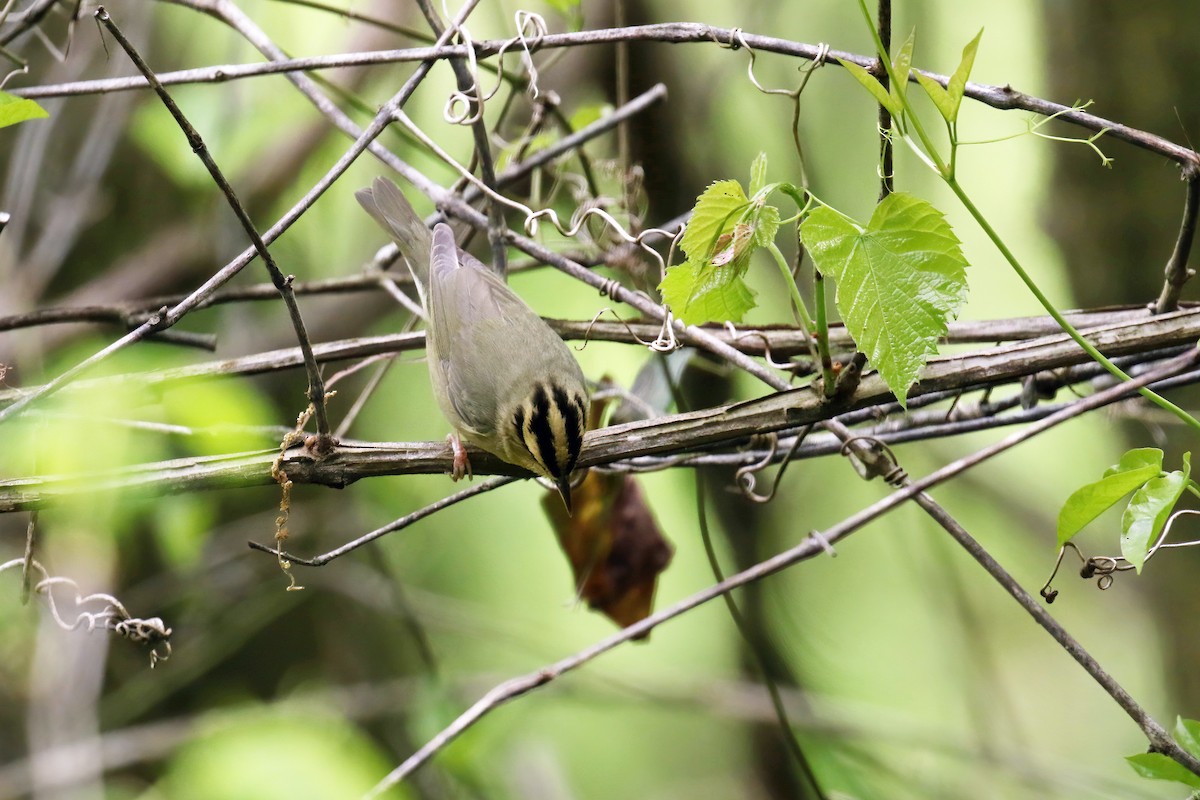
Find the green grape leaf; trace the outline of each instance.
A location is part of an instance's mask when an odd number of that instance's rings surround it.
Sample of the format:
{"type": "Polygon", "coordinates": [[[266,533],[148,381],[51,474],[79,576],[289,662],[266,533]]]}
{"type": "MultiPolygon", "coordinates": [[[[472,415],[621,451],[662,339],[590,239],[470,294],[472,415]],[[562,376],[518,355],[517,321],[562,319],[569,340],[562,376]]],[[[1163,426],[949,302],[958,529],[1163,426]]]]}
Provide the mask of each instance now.
{"type": "Polygon", "coordinates": [[[29,120],[49,117],[48,112],[33,100],[19,97],[0,91],[0,128],[5,127],[29,120]]]}
{"type": "Polygon", "coordinates": [[[893,117],[897,117],[902,113],[902,108],[876,78],[865,69],[854,62],[838,59],[839,63],[865,88],[871,93],[876,102],[888,109],[893,117]]]}
{"type": "Polygon", "coordinates": [[[1164,754],[1158,753],[1140,753],[1135,755],[1126,757],[1126,760],[1137,774],[1143,778],[1178,782],[1196,789],[1200,789],[1200,776],[1196,776],[1187,769],[1164,754]]]}
{"type": "Polygon", "coordinates": [[[1171,513],[1187,485],[1190,472],[1190,453],[1184,455],[1184,469],[1151,478],[1136,490],[1122,516],[1121,550],[1124,557],[1140,573],[1150,547],[1159,537],[1171,513]]]}
{"type": "Polygon", "coordinates": [[[1200,759],[1200,721],[1178,717],[1174,731],[1174,737],[1181,747],[1194,756],[1200,759]]]}
{"type": "MultiPolygon", "coordinates": [[[[738,322],[755,304],[753,292],[742,279],[738,261],[722,266],[696,265],[690,259],[687,263],[669,268],[666,276],[659,287],[665,303],[670,306],[676,316],[688,324],[699,324],[714,320],[738,322]]],[[[731,243],[728,248],[736,247],[731,243]]]]}
{"type": "MultiPolygon", "coordinates": [[[[681,320],[690,325],[713,321],[739,321],[755,304],[753,291],[745,284],[743,278],[754,250],[771,242],[778,229],[780,218],[778,210],[761,202],[750,202],[737,180],[726,180],[713,183],[699,197],[679,246],[687,256],[687,263],[669,268],[659,288],[665,302],[681,320]]],[[[765,177],[765,157],[760,157],[753,168],[757,181],[765,177]]]]}
{"type": "Polygon", "coordinates": [[[939,112],[948,122],[953,121],[954,113],[954,105],[947,91],[936,81],[919,72],[914,72],[916,79],[939,112]]]}
{"type": "Polygon", "coordinates": [[[749,195],[753,197],[759,194],[766,185],[767,169],[767,157],[765,152],[760,152],[753,161],[751,167],[749,189],[749,195]]]}
{"type": "Polygon", "coordinates": [[[984,31],[982,27],[975,37],[963,48],[961,62],[949,80],[946,90],[951,104],[950,108],[951,112],[947,119],[952,122],[956,120],[967,82],[971,73],[977,52],[984,31]]]}
{"type": "Polygon", "coordinates": [[[894,57],[892,65],[895,77],[890,90],[890,96],[895,107],[902,108],[903,104],[903,99],[907,91],[908,81],[915,42],[915,28],[894,57]]]}
{"type": "Polygon", "coordinates": [[[948,320],[956,315],[967,294],[966,265],[958,240],[940,212],[925,201],[905,193],[893,193],[878,204],[866,228],[827,207],[817,208],[801,225],[801,236],[819,270],[837,280],[836,304],[848,331],[902,405],[906,404],[907,392],[931,353],[936,352],[936,340],[946,332],[948,320]]]}
{"type": "Polygon", "coordinates": [[[1157,448],[1136,448],[1128,451],[1122,455],[1118,463],[1107,468],[1102,477],[1106,478],[1124,473],[1143,470],[1151,466],[1155,471],[1151,476],[1162,471],[1163,461],[1163,451],[1157,448]]]}
{"type": "Polygon", "coordinates": [[[691,217],[680,243],[680,247],[689,259],[701,263],[706,262],[716,248],[717,239],[723,234],[730,232],[738,221],[739,214],[748,207],[749,201],[737,180],[723,180],[711,184],[698,198],[691,217]]]}
{"type": "Polygon", "coordinates": [[[754,244],[758,247],[768,247],[774,240],[781,222],[780,212],[775,206],[764,205],[757,208],[751,215],[751,225],[754,244]]]}
{"type": "Polygon", "coordinates": [[[1122,455],[1119,463],[1108,468],[1100,480],[1086,485],[1077,490],[1067,499],[1059,513],[1057,527],[1057,546],[1061,547],[1088,524],[1114,505],[1122,498],[1161,473],[1163,452],[1154,448],[1141,448],[1131,450],[1122,455]]]}

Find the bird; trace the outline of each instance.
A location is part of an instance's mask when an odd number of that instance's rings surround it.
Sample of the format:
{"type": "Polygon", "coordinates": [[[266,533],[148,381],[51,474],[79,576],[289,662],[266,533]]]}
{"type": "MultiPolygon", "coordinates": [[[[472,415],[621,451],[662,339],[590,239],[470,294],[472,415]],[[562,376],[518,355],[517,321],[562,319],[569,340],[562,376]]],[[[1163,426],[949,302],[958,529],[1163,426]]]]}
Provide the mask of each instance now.
{"type": "Polygon", "coordinates": [[[396,242],[413,276],[425,315],[427,361],[434,397],[454,432],[448,437],[455,455],[452,475],[457,481],[470,466],[460,440],[472,443],[511,464],[521,467],[551,482],[571,513],[571,476],[579,456],[588,415],[588,389],[581,369],[566,343],[498,275],[473,256],[459,249],[451,227],[440,222],[430,231],[394,182],[379,176],[370,187],[355,192],[359,204],[396,242]]]}

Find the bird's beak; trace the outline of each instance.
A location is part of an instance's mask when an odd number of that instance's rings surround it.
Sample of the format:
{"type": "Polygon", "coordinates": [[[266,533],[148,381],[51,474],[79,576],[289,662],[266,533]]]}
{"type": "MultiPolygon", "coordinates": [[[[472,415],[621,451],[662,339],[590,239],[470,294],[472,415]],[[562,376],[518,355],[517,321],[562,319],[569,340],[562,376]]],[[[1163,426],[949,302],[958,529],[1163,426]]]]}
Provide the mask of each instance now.
{"type": "Polygon", "coordinates": [[[556,482],[556,487],[563,501],[569,516],[572,514],[571,489],[571,476],[568,474],[560,477],[556,482]]]}

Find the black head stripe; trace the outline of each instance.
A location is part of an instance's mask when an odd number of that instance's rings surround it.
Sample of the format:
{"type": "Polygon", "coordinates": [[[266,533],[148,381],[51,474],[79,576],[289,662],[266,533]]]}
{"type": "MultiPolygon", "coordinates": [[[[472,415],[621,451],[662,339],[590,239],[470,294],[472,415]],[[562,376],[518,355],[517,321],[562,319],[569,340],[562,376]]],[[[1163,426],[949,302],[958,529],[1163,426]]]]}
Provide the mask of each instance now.
{"type": "Polygon", "coordinates": [[[523,442],[525,433],[526,411],[524,406],[518,406],[514,414],[513,422],[517,438],[523,442]]]}
{"type": "MultiPolygon", "coordinates": [[[[544,385],[539,385],[532,398],[532,412],[528,420],[528,432],[533,438],[531,453],[546,469],[551,476],[558,477],[562,474],[556,451],[550,397],[544,385]]],[[[528,434],[525,438],[528,447],[530,443],[528,434]]]]}
{"type": "Polygon", "coordinates": [[[569,395],[566,390],[556,386],[554,390],[554,401],[561,416],[563,429],[566,439],[566,459],[563,470],[569,472],[573,467],[582,445],[582,432],[584,428],[584,418],[581,413],[581,405],[578,396],[569,395]]]}

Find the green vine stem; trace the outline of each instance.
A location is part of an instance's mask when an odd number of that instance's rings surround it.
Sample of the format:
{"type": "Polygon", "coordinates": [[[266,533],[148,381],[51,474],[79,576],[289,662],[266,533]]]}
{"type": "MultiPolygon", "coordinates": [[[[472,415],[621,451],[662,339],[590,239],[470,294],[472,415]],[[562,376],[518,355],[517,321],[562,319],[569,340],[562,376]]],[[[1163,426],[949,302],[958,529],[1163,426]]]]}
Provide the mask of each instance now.
{"type": "Polygon", "coordinates": [[[772,242],[767,247],[775,262],[789,290],[792,302],[795,309],[797,321],[806,339],[811,339],[814,323],[800,294],[784,256],[776,244],[772,242]]]}
{"type": "MultiPolygon", "coordinates": [[[[1089,356],[1122,382],[1130,380],[1129,376],[1101,353],[1074,328],[1041,290],[958,182],[952,165],[956,164],[957,139],[955,130],[950,142],[951,160],[949,165],[940,156],[913,109],[906,91],[899,94],[905,113],[905,121],[897,121],[898,125],[908,122],[921,143],[918,148],[905,131],[901,134],[921,160],[929,164],[946,183],[1028,289],[1053,319],[1089,356]]],[[[1183,409],[1147,388],[1139,388],[1139,393],[1195,430],[1200,432],[1200,421],[1183,409]]],[[[882,44],[864,0],[859,0],[859,6],[875,41],[877,52],[882,53],[882,44]]],[[[899,83],[890,60],[880,55],[880,62],[888,74],[893,86],[907,86],[908,76],[903,76],[904,83],[899,83]]]]}
{"type": "Polygon", "coordinates": [[[823,274],[814,267],[814,300],[817,329],[817,346],[820,358],[823,380],[823,393],[826,399],[833,398],[836,394],[837,386],[833,370],[829,344],[825,282],[823,274]]]}
{"type": "MultiPolygon", "coordinates": [[[[1131,380],[1128,375],[1099,351],[1079,333],[1044,294],[990,224],[955,178],[948,177],[946,183],[1016,273],[1020,279],[1052,318],[1089,356],[1122,381],[1131,380]]],[[[1183,409],[1150,389],[1144,387],[1138,390],[1144,397],[1175,416],[1195,430],[1200,432],[1200,421],[1183,409]]]]}
{"type": "MultiPolygon", "coordinates": [[[[818,300],[815,328],[817,333],[815,338],[813,334],[814,322],[804,302],[786,259],[776,244],[772,242],[767,247],[774,260],[791,295],[792,305],[794,306],[796,319],[807,343],[811,354],[814,360],[820,360],[823,365],[829,361],[827,327],[822,300],[818,300]],[[814,348],[814,337],[817,344],[814,348]]],[[[827,383],[831,376],[826,375],[827,383]]]]}

